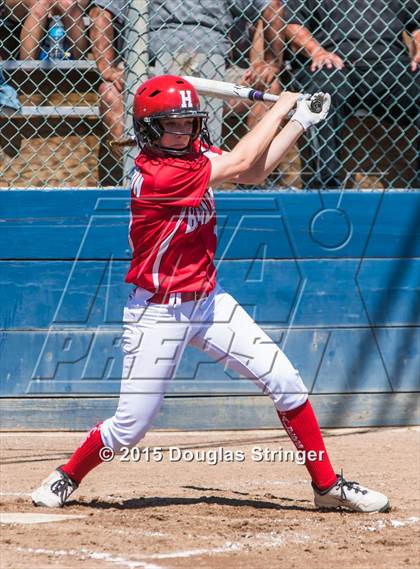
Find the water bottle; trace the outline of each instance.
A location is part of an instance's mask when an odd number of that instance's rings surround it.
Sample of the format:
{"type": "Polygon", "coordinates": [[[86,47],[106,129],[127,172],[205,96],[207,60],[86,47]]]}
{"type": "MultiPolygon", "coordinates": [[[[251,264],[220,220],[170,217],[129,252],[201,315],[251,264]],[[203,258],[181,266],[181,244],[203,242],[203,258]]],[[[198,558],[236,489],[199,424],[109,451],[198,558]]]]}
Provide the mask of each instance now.
{"type": "Polygon", "coordinates": [[[53,61],[59,61],[65,59],[65,30],[61,20],[60,16],[53,16],[49,27],[48,34],[48,43],[49,47],[48,52],[48,58],[53,61]]]}

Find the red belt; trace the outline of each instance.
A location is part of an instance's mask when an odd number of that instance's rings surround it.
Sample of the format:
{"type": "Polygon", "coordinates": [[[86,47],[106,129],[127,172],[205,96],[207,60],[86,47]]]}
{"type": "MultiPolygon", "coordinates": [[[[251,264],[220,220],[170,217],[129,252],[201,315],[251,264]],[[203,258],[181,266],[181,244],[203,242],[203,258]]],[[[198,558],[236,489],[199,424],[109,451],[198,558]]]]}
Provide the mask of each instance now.
{"type": "Polygon", "coordinates": [[[206,298],[211,293],[207,292],[180,292],[176,293],[157,293],[147,300],[148,303],[169,304],[171,296],[175,294],[180,296],[180,302],[198,301],[198,300],[206,298]]]}

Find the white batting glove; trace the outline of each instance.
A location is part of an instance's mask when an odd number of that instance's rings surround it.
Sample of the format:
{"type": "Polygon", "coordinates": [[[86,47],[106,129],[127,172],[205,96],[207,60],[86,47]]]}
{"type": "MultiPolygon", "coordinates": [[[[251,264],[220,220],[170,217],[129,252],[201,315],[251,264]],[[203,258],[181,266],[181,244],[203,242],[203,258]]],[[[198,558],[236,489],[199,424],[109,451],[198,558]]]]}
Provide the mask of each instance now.
{"type": "Polygon", "coordinates": [[[322,93],[320,92],[313,95],[305,94],[298,100],[295,112],[291,115],[291,120],[297,121],[302,126],[304,130],[306,130],[320,122],[326,118],[331,104],[331,96],[327,93],[322,93]],[[319,101],[320,96],[322,96],[322,108],[317,112],[313,112],[316,108],[316,102],[319,101]]]}

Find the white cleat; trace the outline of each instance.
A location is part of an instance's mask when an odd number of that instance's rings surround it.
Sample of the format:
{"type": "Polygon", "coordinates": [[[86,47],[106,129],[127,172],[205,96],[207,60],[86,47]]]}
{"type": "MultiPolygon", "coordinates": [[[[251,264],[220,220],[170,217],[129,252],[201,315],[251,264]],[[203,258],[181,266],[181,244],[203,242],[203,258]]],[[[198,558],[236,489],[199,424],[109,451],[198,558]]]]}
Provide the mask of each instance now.
{"type": "Polygon", "coordinates": [[[63,506],[73,492],[77,489],[78,485],[65,473],[58,467],[54,472],[49,475],[42,483],[40,487],[35,490],[31,495],[32,501],[35,506],[42,506],[52,508],[59,508],[63,506]]]}
{"type": "Polygon", "coordinates": [[[335,485],[329,489],[322,491],[318,490],[313,484],[315,506],[321,509],[332,509],[345,508],[353,511],[369,513],[374,512],[385,512],[390,510],[390,504],[388,499],[385,495],[362,486],[356,482],[346,481],[342,475],[337,475],[337,479],[335,485]]]}

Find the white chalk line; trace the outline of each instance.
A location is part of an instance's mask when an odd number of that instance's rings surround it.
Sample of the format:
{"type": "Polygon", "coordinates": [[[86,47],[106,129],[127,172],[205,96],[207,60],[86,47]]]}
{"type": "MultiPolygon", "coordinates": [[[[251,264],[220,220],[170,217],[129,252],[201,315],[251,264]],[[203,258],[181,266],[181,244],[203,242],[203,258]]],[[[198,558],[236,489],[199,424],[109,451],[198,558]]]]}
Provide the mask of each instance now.
{"type": "MultiPolygon", "coordinates": [[[[288,479],[277,479],[275,480],[269,480],[265,481],[266,491],[269,492],[270,490],[269,485],[277,486],[290,486],[294,487],[297,485],[309,485],[311,480],[303,479],[296,480],[288,479]]],[[[261,488],[261,482],[257,480],[255,481],[250,480],[247,484],[248,487],[252,487],[255,486],[261,488]]],[[[237,484],[236,486],[232,485],[227,485],[226,488],[232,488],[237,489],[237,484]]]]}
{"type": "MultiPolygon", "coordinates": [[[[210,555],[242,551],[245,547],[254,546],[258,548],[277,547],[286,545],[287,542],[300,543],[306,543],[314,539],[309,535],[301,533],[293,532],[293,534],[281,534],[274,531],[267,533],[249,534],[240,542],[227,542],[220,547],[183,550],[167,553],[162,553],[143,555],[142,558],[147,559],[167,559],[184,558],[196,556],[210,555]]],[[[202,539],[211,539],[211,536],[201,536],[202,539]]]]}
{"type": "MultiPolygon", "coordinates": [[[[133,569],[164,569],[163,565],[158,565],[144,561],[131,560],[120,556],[114,556],[110,553],[102,552],[90,551],[84,548],[77,550],[55,550],[40,548],[18,547],[17,552],[45,555],[51,555],[55,557],[60,557],[64,556],[77,557],[82,560],[88,558],[94,560],[100,560],[133,569]]],[[[140,556],[145,560],[161,560],[213,555],[242,551],[247,545],[249,548],[249,540],[245,540],[244,543],[237,543],[227,542],[221,546],[212,548],[201,548],[163,553],[150,554],[140,556]]],[[[286,541],[294,541],[298,543],[306,542],[311,539],[308,535],[295,534],[293,540],[285,540],[283,536],[273,531],[267,534],[262,533],[252,536],[256,541],[257,547],[274,547],[283,546],[286,541]]]]}
{"type": "Polygon", "coordinates": [[[132,535],[135,533],[136,537],[140,535],[146,537],[166,537],[170,535],[170,534],[155,531],[139,530],[135,529],[131,530],[127,530],[119,529],[114,531],[116,532],[115,533],[123,535],[132,535]]]}
{"type": "Polygon", "coordinates": [[[90,551],[84,548],[77,550],[57,550],[40,548],[18,547],[16,551],[23,553],[29,553],[43,555],[50,555],[56,557],[68,556],[73,557],[77,557],[82,560],[88,558],[94,560],[99,560],[130,568],[131,569],[164,569],[163,565],[158,565],[140,561],[130,560],[120,556],[114,556],[111,554],[103,552],[90,551]]]}
{"type": "Polygon", "coordinates": [[[361,529],[372,532],[380,531],[388,527],[394,528],[398,528],[407,526],[418,523],[420,521],[420,517],[412,516],[403,520],[399,520],[395,519],[385,520],[381,519],[374,522],[370,525],[365,525],[359,526],[361,529]]]}
{"type": "Polygon", "coordinates": [[[420,518],[413,516],[409,518],[408,517],[405,521],[395,520],[390,519],[390,525],[395,528],[397,527],[401,527],[406,525],[410,525],[414,523],[420,522],[420,518]]]}
{"type": "MultiPolygon", "coordinates": [[[[272,532],[246,535],[242,542],[227,542],[221,546],[212,548],[200,548],[161,553],[142,555],[143,560],[160,560],[213,555],[240,551],[247,547],[254,545],[258,548],[265,547],[281,547],[291,542],[298,543],[307,543],[315,539],[308,534],[294,532],[282,535],[273,530],[272,532]]],[[[52,555],[57,557],[62,556],[73,556],[82,559],[89,558],[93,560],[100,560],[133,569],[164,569],[163,566],[143,561],[132,560],[119,556],[114,556],[110,553],[90,551],[84,548],[77,550],[52,550],[37,548],[39,549],[18,547],[17,551],[29,553],[52,555]]],[[[403,520],[378,520],[369,526],[359,526],[360,529],[368,531],[380,531],[386,527],[397,528],[408,526],[419,522],[420,518],[412,516],[403,520]]],[[[150,532],[151,536],[160,532],[150,532]]]]}
{"type": "Polygon", "coordinates": [[[197,556],[210,555],[229,552],[234,551],[238,551],[242,549],[242,546],[238,543],[226,542],[223,546],[219,547],[211,548],[194,549],[188,550],[183,550],[167,553],[161,553],[145,555],[142,555],[142,558],[147,559],[166,559],[185,558],[197,556]]]}

